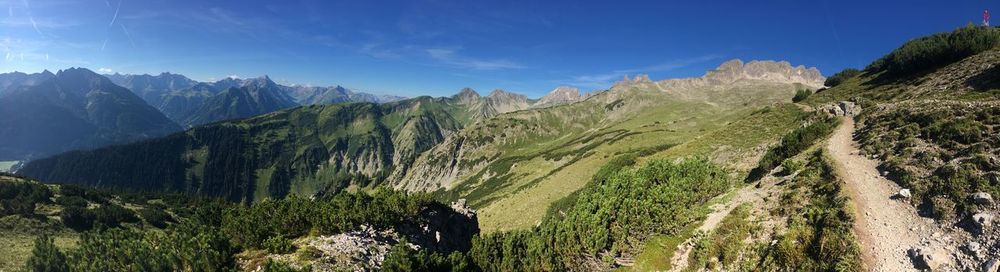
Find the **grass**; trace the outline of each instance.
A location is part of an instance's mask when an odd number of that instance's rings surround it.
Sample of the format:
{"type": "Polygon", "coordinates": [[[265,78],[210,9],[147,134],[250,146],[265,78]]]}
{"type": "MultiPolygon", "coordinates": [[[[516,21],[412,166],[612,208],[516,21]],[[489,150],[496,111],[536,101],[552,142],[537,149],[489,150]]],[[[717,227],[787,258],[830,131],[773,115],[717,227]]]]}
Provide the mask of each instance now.
{"type": "MultiPolygon", "coordinates": [[[[0,271],[22,271],[34,247],[34,241],[41,233],[14,232],[5,230],[0,232],[0,271]]],[[[79,240],[79,235],[71,232],[57,232],[50,235],[52,236],[56,246],[63,250],[73,248],[79,240]]]]}
{"type": "Polygon", "coordinates": [[[694,235],[693,225],[690,229],[683,231],[678,235],[659,235],[651,237],[645,245],[643,250],[636,258],[635,265],[632,270],[637,271],[667,271],[672,269],[671,260],[679,245],[694,235]]]}
{"type": "MultiPolygon", "coordinates": [[[[803,114],[802,110],[792,104],[781,104],[764,111],[758,110],[776,101],[787,101],[794,93],[796,87],[790,86],[785,89],[779,88],[762,95],[711,103],[679,100],[657,91],[631,90],[632,97],[618,102],[617,107],[633,107],[613,122],[598,122],[592,125],[601,128],[583,131],[575,127],[587,127],[581,124],[596,122],[591,118],[585,118],[578,124],[555,118],[551,112],[541,113],[525,111],[492,119],[474,126],[502,129],[516,125],[530,127],[533,121],[552,126],[549,130],[564,132],[532,138],[527,131],[517,139],[517,130],[505,129],[504,133],[513,137],[507,144],[487,145],[480,155],[493,153],[497,156],[488,168],[459,178],[458,185],[444,194],[443,200],[466,198],[479,212],[481,227],[484,232],[503,230],[525,229],[535,225],[545,217],[546,207],[584,187],[599,167],[617,155],[644,150],[657,149],[655,155],[648,157],[708,157],[717,162],[727,162],[731,158],[741,158],[755,147],[775,140],[798,125],[797,119],[803,114]]],[[[571,105],[555,108],[573,115],[590,114],[571,105]]],[[[761,94],[760,90],[752,91],[761,94]]]]}
{"type": "Polygon", "coordinates": [[[745,171],[755,166],[758,157],[746,155],[753,153],[757,146],[778,141],[781,137],[798,126],[800,119],[807,114],[793,104],[781,104],[752,111],[744,118],[737,120],[718,129],[706,133],[678,146],[659,153],[648,158],[661,158],[674,159],[683,157],[698,156],[708,157],[717,163],[721,163],[736,170],[745,171]]]}

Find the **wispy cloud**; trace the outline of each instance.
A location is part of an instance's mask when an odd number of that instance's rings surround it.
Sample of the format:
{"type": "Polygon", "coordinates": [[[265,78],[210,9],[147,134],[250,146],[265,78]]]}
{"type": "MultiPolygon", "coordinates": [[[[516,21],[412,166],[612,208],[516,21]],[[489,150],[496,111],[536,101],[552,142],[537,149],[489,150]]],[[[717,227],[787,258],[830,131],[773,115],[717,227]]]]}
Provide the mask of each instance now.
{"type": "Polygon", "coordinates": [[[615,80],[622,79],[625,75],[645,73],[671,71],[692,65],[720,59],[724,56],[717,54],[712,54],[692,58],[680,59],[665,62],[644,67],[616,70],[605,73],[588,75],[574,76],[571,81],[573,85],[594,89],[605,88],[609,87],[615,80]]]}
{"type": "Polygon", "coordinates": [[[113,72],[113,69],[109,68],[106,68],[102,67],[97,69],[98,72],[104,74],[109,74],[113,72]]]}
{"type": "Polygon", "coordinates": [[[456,50],[440,48],[433,48],[424,50],[430,57],[447,65],[453,66],[461,68],[466,68],[478,70],[520,69],[525,68],[523,65],[507,60],[502,60],[498,59],[494,60],[479,59],[461,55],[456,50]]]}

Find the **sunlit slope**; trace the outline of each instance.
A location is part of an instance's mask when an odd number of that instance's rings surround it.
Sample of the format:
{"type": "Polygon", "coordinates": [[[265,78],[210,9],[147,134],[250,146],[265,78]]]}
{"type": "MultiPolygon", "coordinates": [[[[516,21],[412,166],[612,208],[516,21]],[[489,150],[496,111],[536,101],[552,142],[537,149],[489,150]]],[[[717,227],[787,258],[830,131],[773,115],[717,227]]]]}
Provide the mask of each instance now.
{"type": "MultiPolygon", "coordinates": [[[[471,125],[420,156],[408,173],[395,172],[389,180],[399,189],[435,191],[444,199],[466,198],[479,211],[482,228],[487,231],[529,227],[539,222],[550,204],[582,188],[599,167],[615,156],[630,153],[654,154],[716,132],[734,122],[751,117],[753,112],[773,103],[788,101],[802,85],[753,80],[745,80],[725,87],[705,87],[702,94],[693,95],[694,90],[686,90],[682,93],[662,89],[658,83],[641,81],[627,82],[578,103],[536,110],[519,111],[506,114],[471,125]]],[[[759,130],[742,130],[736,132],[751,134],[744,137],[732,135],[734,143],[721,142],[717,144],[745,148],[778,138],[758,135],[770,129],[759,130]]],[[[794,116],[798,107],[780,106],[778,112],[794,116]]],[[[776,126],[773,132],[784,131],[787,125],[767,123],[776,126]]],[[[714,154],[693,151],[685,154],[710,156],[714,154]]]]}

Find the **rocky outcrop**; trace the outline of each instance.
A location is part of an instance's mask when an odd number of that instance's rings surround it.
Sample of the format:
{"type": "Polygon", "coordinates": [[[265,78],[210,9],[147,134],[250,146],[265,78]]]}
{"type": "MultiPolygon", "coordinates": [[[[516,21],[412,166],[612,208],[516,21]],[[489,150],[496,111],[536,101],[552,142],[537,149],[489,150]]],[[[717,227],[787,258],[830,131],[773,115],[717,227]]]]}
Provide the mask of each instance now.
{"type": "Polygon", "coordinates": [[[847,101],[842,101],[840,102],[820,107],[819,111],[828,114],[826,115],[835,116],[844,116],[851,117],[857,115],[861,113],[861,107],[853,102],[847,101]]]}
{"type": "Polygon", "coordinates": [[[731,86],[740,82],[765,82],[775,84],[800,84],[810,88],[817,89],[822,87],[825,80],[819,70],[813,67],[807,68],[803,66],[792,66],[789,62],[781,61],[753,61],[745,63],[735,58],[722,64],[717,68],[707,72],[703,77],[672,79],[653,82],[646,75],[640,75],[630,80],[626,75],[624,80],[616,83],[613,88],[632,87],[646,85],[654,85],[665,92],[681,94],[710,88],[731,86]]]}
{"type": "MultiPolygon", "coordinates": [[[[312,255],[304,262],[300,253],[282,254],[271,254],[266,257],[285,262],[297,267],[311,266],[312,271],[377,271],[388,256],[391,248],[405,241],[408,247],[418,250],[429,250],[445,254],[457,251],[466,252],[471,249],[472,236],[479,234],[478,220],[475,212],[467,207],[464,200],[459,200],[450,207],[437,203],[424,208],[418,223],[399,226],[388,229],[376,229],[366,225],[356,230],[338,234],[314,237],[304,241],[302,246],[309,247],[312,255]]],[[[241,260],[244,271],[258,271],[262,269],[259,264],[252,265],[248,260],[241,260]]]]}
{"type": "Polygon", "coordinates": [[[452,97],[452,99],[455,103],[463,105],[470,105],[479,102],[481,96],[474,90],[470,88],[463,88],[460,92],[452,97]]]}
{"type": "Polygon", "coordinates": [[[492,117],[504,113],[526,109],[530,106],[526,96],[509,92],[498,89],[491,92],[484,100],[484,106],[482,110],[482,115],[485,117],[492,117]]]}
{"type": "Polygon", "coordinates": [[[577,88],[566,86],[560,86],[541,98],[530,107],[533,108],[541,108],[572,103],[579,101],[582,99],[580,92],[577,88]]]}

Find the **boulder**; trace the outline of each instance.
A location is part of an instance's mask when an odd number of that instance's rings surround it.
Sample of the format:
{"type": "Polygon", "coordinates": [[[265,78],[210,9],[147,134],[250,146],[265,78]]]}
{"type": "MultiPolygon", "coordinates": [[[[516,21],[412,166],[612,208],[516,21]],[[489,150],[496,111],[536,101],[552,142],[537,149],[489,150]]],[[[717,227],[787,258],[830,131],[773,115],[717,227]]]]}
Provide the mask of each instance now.
{"type": "Polygon", "coordinates": [[[840,110],[843,114],[845,116],[854,116],[858,114],[860,114],[860,107],[855,104],[854,102],[846,101],[842,101],[838,103],[838,106],[840,110]]]}
{"type": "Polygon", "coordinates": [[[972,216],[973,221],[980,229],[988,227],[992,224],[993,219],[993,215],[992,215],[988,213],[977,213],[972,216]]]}
{"type": "Polygon", "coordinates": [[[988,205],[993,203],[993,200],[990,194],[985,192],[976,192],[971,195],[971,199],[974,203],[982,205],[988,205]]]}
{"type": "Polygon", "coordinates": [[[947,265],[950,261],[947,253],[941,250],[934,250],[927,247],[913,247],[908,250],[908,254],[915,266],[925,269],[934,270],[940,269],[947,265]]]}
{"type": "Polygon", "coordinates": [[[909,199],[912,195],[909,189],[902,189],[894,195],[899,198],[909,199]]]}

